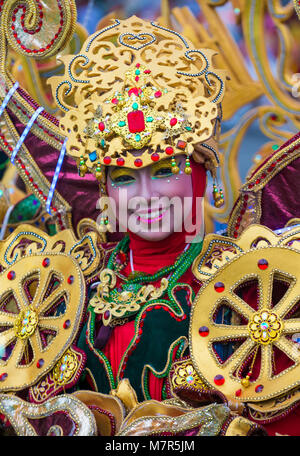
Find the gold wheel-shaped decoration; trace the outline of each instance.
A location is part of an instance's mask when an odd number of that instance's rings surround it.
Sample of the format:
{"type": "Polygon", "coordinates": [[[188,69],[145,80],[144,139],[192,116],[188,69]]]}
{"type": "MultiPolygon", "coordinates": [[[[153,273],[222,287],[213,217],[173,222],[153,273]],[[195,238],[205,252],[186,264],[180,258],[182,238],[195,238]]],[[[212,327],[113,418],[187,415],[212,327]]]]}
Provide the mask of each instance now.
{"type": "Polygon", "coordinates": [[[84,303],[84,276],[77,263],[70,255],[46,253],[48,255],[32,255],[15,262],[10,268],[0,274],[0,391],[17,391],[34,384],[54,366],[74,340],[81,320],[84,303]]]}
{"type": "Polygon", "coordinates": [[[299,267],[300,253],[290,248],[282,247],[268,247],[246,252],[230,261],[215,274],[209,280],[201,289],[193,305],[190,328],[190,344],[192,360],[199,375],[212,387],[221,391],[228,397],[232,397],[243,402],[264,400],[290,390],[300,384],[300,356],[299,345],[293,341],[298,338],[294,334],[300,333],[300,318],[295,317],[295,311],[300,301],[300,272],[299,267]],[[275,360],[281,356],[290,360],[285,370],[275,368],[275,360]],[[226,357],[220,348],[230,343],[236,345],[226,357]],[[230,309],[231,321],[223,321],[224,309],[230,309]],[[246,298],[246,289],[250,295],[252,286],[252,299],[246,298]],[[251,371],[245,382],[245,368],[251,371]],[[256,375],[250,375],[254,370],[256,375]],[[278,292],[278,285],[282,290],[278,292]]]}

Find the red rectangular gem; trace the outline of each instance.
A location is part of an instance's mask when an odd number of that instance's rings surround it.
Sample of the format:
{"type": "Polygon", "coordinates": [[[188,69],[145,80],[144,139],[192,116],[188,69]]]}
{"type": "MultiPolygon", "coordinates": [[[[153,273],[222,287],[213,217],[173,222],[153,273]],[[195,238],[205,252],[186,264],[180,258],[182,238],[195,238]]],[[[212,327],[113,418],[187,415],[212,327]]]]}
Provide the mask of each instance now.
{"type": "Polygon", "coordinates": [[[177,143],[177,148],[181,149],[185,149],[185,148],[187,144],[185,141],[179,140],[177,143]]]}
{"type": "Polygon", "coordinates": [[[127,118],[129,131],[132,133],[136,133],[141,132],[145,130],[145,124],[144,115],[142,111],[140,110],[136,110],[138,111],[133,111],[129,113],[128,112],[127,118]]]}

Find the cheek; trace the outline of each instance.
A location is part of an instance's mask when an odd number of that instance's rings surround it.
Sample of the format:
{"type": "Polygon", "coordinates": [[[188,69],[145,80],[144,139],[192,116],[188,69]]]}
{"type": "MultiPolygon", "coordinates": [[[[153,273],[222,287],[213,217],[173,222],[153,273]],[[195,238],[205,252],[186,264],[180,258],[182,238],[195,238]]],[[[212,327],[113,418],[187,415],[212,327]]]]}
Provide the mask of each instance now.
{"type": "Polygon", "coordinates": [[[187,197],[192,197],[193,196],[191,175],[188,175],[183,172],[180,174],[173,176],[169,179],[162,179],[156,181],[156,185],[160,195],[162,196],[166,196],[171,198],[175,196],[182,198],[187,197]]]}
{"type": "Polygon", "coordinates": [[[107,195],[113,202],[112,206],[114,214],[117,219],[120,218],[117,216],[124,217],[127,213],[128,203],[131,198],[138,196],[138,184],[134,183],[127,186],[112,186],[110,181],[108,178],[107,187],[107,195]]]}

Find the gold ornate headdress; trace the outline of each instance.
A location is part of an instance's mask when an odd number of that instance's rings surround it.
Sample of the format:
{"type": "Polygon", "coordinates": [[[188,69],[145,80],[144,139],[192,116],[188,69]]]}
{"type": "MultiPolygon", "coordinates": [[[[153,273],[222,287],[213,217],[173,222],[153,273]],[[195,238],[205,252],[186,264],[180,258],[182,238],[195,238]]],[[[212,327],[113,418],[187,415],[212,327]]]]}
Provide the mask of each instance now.
{"type": "MultiPolygon", "coordinates": [[[[65,66],[65,73],[61,76],[50,78],[50,83],[58,105],[66,113],[61,122],[61,129],[68,138],[67,145],[67,153],[77,161],[81,176],[89,169],[100,181],[102,177],[101,166],[110,165],[140,168],[162,159],[184,153],[188,156],[193,154],[198,155],[197,161],[202,161],[199,144],[217,137],[220,128],[221,112],[220,104],[224,93],[224,71],[214,69],[212,59],[215,52],[211,50],[195,50],[190,42],[178,33],[153,23],[146,22],[134,16],[126,20],[117,20],[111,25],[89,37],[79,55],[60,57],[65,66]]],[[[206,145],[207,156],[212,164],[209,169],[217,168],[219,160],[217,153],[211,145],[206,145]]]]}

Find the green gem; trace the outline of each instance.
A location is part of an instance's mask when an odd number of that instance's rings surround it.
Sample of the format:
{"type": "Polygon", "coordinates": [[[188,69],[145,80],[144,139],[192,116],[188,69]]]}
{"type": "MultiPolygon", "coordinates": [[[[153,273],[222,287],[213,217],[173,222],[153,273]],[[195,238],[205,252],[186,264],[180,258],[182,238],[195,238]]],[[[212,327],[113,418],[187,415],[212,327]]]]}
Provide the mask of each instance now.
{"type": "Polygon", "coordinates": [[[137,104],[136,102],[132,104],[132,108],[135,110],[139,109],[138,108],[138,102],[137,104]]]}
{"type": "Polygon", "coordinates": [[[153,122],[154,118],[153,120],[153,117],[149,116],[151,117],[147,117],[146,120],[148,122],[153,122]]]}
{"type": "Polygon", "coordinates": [[[187,131],[191,131],[191,127],[187,126],[185,126],[185,128],[187,131]]]}
{"type": "Polygon", "coordinates": [[[103,139],[101,139],[100,143],[101,147],[104,147],[105,145],[105,140],[103,139]]]}
{"type": "Polygon", "coordinates": [[[140,75],[140,71],[138,68],[135,72],[136,75],[140,75]]]}
{"type": "Polygon", "coordinates": [[[141,139],[141,137],[138,133],[135,137],[136,142],[137,141],[140,141],[141,139]]]}
{"type": "Polygon", "coordinates": [[[234,8],[234,12],[235,14],[239,14],[240,13],[240,9],[238,8],[234,8]]]}
{"type": "Polygon", "coordinates": [[[122,127],[126,125],[126,122],[124,121],[120,121],[119,124],[120,127],[122,127]]]}
{"type": "Polygon", "coordinates": [[[279,145],[273,145],[272,148],[274,151],[278,150],[279,149],[279,145]]]}

